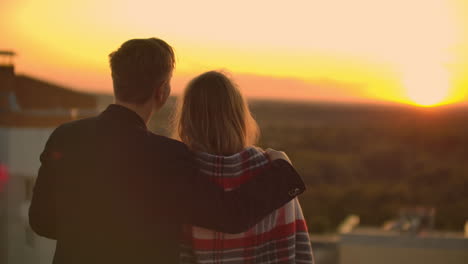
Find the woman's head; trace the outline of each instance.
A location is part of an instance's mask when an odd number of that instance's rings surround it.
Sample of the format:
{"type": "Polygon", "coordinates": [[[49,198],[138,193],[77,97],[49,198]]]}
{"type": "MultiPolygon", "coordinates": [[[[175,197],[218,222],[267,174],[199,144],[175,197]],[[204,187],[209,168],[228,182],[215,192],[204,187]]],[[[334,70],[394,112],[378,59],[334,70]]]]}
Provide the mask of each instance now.
{"type": "Polygon", "coordinates": [[[234,83],[222,73],[215,71],[210,71],[200,75],[192,80],[188,85],[181,99],[175,121],[175,136],[178,137],[193,150],[206,152],[221,155],[229,155],[240,151],[247,146],[255,144],[258,136],[258,127],[251,115],[247,104],[241,93],[234,83]]]}

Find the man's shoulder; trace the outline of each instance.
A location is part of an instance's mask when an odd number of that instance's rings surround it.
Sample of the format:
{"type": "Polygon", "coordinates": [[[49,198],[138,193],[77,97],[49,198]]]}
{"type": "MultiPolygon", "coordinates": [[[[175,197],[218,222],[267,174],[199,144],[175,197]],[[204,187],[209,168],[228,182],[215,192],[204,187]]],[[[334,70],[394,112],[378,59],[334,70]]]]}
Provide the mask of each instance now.
{"type": "Polygon", "coordinates": [[[188,148],[185,144],[177,140],[150,132],[149,135],[150,141],[151,141],[155,151],[163,151],[167,153],[167,154],[182,155],[187,155],[191,154],[191,153],[188,148]]]}
{"type": "Polygon", "coordinates": [[[89,127],[95,123],[95,117],[90,117],[92,118],[87,118],[64,123],[55,128],[52,132],[47,141],[45,148],[46,149],[57,151],[61,152],[67,149],[74,149],[78,146],[83,145],[84,142],[86,142],[83,138],[93,133],[93,130],[89,127]]]}
{"type": "Polygon", "coordinates": [[[96,123],[97,117],[90,117],[88,118],[80,119],[64,123],[58,126],[54,131],[52,135],[60,136],[65,135],[80,133],[94,125],[96,123]]]}

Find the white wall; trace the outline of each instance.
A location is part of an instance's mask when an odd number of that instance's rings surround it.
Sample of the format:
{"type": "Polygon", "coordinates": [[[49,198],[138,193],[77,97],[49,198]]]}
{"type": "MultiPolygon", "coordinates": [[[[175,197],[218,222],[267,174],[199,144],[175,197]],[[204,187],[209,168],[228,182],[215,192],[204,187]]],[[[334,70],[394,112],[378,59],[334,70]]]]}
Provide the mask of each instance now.
{"type": "Polygon", "coordinates": [[[0,143],[1,149],[0,156],[0,160],[7,165],[11,174],[18,174],[35,177],[40,164],[39,157],[49,136],[52,132],[54,128],[0,128],[0,143]]]}
{"type": "Polygon", "coordinates": [[[27,221],[27,211],[29,206],[28,193],[29,192],[40,165],[39,157],[49,136],[52,132],[54,128],[10,128],[0,127],[0,161],[8,166],[10,175],[7,187],[7,220],[8,244],[7,248],[8,254],[8,264],[33,263],[43,264],[52,262],[53,251],[55,247],[54,241],[39,237],[32,232],[27,221]]]}

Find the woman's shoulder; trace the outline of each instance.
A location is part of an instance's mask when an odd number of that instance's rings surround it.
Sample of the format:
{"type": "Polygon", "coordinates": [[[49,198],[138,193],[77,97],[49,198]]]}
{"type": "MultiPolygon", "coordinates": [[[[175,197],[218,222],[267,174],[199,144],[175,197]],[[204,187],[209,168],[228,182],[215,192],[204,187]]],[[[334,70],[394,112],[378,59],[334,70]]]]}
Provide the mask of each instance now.
{"type": "Polygon", "coordinates": [[[236,153],[229,155],[218,155],[210,153],[200,151],[195,153],[199,159],[218,160],[222,160],[225,162],[239,162],[244,160],[249,159],[249,160],[256,157],[259,158],[263,157],[267,158],[267,154],[266,151],[259,147],[255,146],[249,146],[236,153]]]}

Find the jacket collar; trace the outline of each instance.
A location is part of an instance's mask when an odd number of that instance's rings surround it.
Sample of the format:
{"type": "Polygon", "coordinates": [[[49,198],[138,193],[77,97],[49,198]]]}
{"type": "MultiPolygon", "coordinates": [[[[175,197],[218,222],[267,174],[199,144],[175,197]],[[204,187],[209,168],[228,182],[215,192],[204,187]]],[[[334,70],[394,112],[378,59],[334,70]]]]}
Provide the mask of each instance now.
{"type": "Polygon", "coordinates": [[[101,115],[110,117],[114,119],[118,120],[118,122],[129,126],[135,126],[146,130],[147,128],[146,124],[144,121],[137,113],[130,109],[120,105],[114,104],[110,104],[103,112],[101,115]]]}

